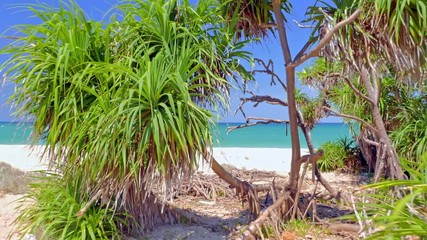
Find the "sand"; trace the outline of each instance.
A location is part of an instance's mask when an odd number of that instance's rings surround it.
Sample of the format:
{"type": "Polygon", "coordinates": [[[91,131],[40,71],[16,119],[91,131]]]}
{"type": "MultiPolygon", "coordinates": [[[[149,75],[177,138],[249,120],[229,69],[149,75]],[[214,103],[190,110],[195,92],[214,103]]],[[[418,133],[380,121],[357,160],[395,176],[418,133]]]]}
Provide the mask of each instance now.
{"type": "MultiPolygon", "coordinates": [[[[213,148],[213,155],[218,162],[222,164],[230,164],[238,168],[266,170],[269,171],[275,171],[282,174],[287,174],[290,168],[291,152],[291,148],[213,148]]],[[[0,160],[9,164],[14,167],[24,171],[30,171],[46,169],[46,160],[41,159],[42,147],[40,146],[33,148],[26,145],[0,145],[0,160]]],[[[201,163],[199,169],[210,173],[209,165],[201,163]]],[[[305,149],[302,149],[301,154],[307,154],[309,150],[305,149]]]]}
{"type": "Polygon", "coordinates": [[[15,168],[25,171],[31,171],[42,170],[46,169],[46,162],[41,159],[42,150],[42,146],[31,147],[27,145],[0,145],[0,161],[4,162],[9,164],[15,168]]]}

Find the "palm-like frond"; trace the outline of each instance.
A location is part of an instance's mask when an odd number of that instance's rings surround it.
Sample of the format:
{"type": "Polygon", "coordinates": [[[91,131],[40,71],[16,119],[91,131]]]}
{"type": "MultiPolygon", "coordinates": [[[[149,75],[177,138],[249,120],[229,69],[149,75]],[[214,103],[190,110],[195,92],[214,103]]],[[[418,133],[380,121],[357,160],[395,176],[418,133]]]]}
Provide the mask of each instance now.
{"type": "MultiPolygon", "coordinates": [[[[266,37],[269,30],[273,33],[272,28],[275,24],[272,2],[271,0],[241,0],[237,1],[229,0],[225,0],[223,8],[223,16],[226,16],[229,25],[236,29],[238,39],[243,35],[246,38],[261,38],[266,37]]],[[[285,0],[281,2],[281,9],[285,12],[289,13],[292,7],[289,1],[285,0]]],[[[284,16],[283,19],[287,19],[284,16]]]]}
{"type": "Polygon", "coordinates": [[[392,132],[391,136],[394,141],[397,149],[401,154],[401,155],[410,160],[415,161],[420,158],[423,154],[427,152],[427,101],[425,93],[421,93],[419,96],[409,100],[399,108],[400,112],[396,115],[395,120],[401,123],[396,130],[392,132]]]}
{"type": "Polygon", "coordinates": [[[71,3],[66,7],[55,10],[47,6],[32,8],[34,14],[42,19],[42,24],[21,26],[19,30],[22,35],[16,42],[6,47],[2,52],[13,56],[2,65],[19,86],[12,100],[20,107],[18,114],[34,117],[34,139],[46,138],[46,152],[66,179],[79,179],[81,191],[86,199],[97,198],[99,192],[104,203],[131,214],[137,222],[130,224],[131,230],[150,229],[160,218],[161,204],[156,203],[156,196],[162,196],[163,203],[169,195],[172,185],[195,170],[199,162],[199,154],[211,146],[210,127],[213,123],[211,113],[201,107],[207,103],[214,107],[226,101],[229,84],[226,80],[236,72],[245,73],[238,61],[240,57],[249,59],[248,53],[241,50],[244,44],[232,44],[230,35],[222,34],[219,26],[206,30],[207,21],[216,18],[215,12],[201,6],[195,10],[188,4],[179,5],[174,1],[157,1],[147,2],[142,0],[120,6],[122,18],[104,26],[96,22],[87,20],[78,5],[71,3]]]}
{"type": "MultiPolygon", "coordinates": [[[[350,67],[353,67],[352,62],[362,61],[360,59],[378,60],[379,56],[396,69],[396,71],[403,72],[416,73],[413,76],[420,78],[420,68],[425,64],[426,38],[426,31],[427,27],[425,19],[427,18],[426,4],[421,1],[407,1],[384,0],[380,1],[334,1],[336,6],[327,5],[321,1],[319,5],[311,8],[309,20],[317,21],[318,25],[313,32],[319,32],[319,38],[331,28],[339,21],[349,16],[354,10],[358,8],[362,10],[362,14],[354,23],[343,28],[328,46],[324,48],[323,54],[331,60],[335,60],[339,59],[348,62],[350,67]]],[[[412,80],[405,77],[400,77],[405,80],[412,80]]],[[[378,66],[379,61],[376,61],[378,66]]]]}
{"type": "Polygon", "coordinates": [[[400,238],[410,235],[414,235],[423,237],[427,235],[427,213],[426,209],[427,197],[427,155],[422,155],[417,163],[402,161],[403,166],[409,173],[410,179],[406,180],[390,181],[386,181],[372,184],[367,186],[368,189],[380,189],[379,194],[373,194],[369,195],[374,201],[373,205],[368,204],[376,214],[373,216],[374,224],[381,229],[370,236],[371,239],[394,238],[400,238]]]}

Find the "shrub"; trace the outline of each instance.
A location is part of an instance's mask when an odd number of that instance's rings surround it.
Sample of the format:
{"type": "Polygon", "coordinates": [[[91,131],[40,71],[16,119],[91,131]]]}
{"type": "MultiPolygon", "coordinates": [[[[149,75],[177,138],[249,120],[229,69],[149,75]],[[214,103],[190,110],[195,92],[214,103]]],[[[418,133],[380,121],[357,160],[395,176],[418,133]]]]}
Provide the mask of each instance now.
{"type": "Polygon", "coordinates": [[[345,149],[343,148],[339,142],[328,141],[323,144],[322,144],[320,148],[324,151],[324,156],[317,161],[318,165],[320,171],[324,172],[333,171],[337,169],[342,168],[344,165],[344,161],[347,156],[345,149]]]}
{"type": "Polygon", "coordinates": [[[116,225],[120,219],[110,208],[103,206],[95,202],[86,210],[82,216],[77,216],[76,213],[84,207],[89,200],[80,198],[83,194],[79,193],[78,180],[72,181],[66,181],[58,175],[51,175],[43,177],[35,183],[31,184],[29,192],[21,199],[23,208],[21,213],[16,220],[18,224],[18,230],[24,234],[31,233],[36,234],[38,239],[119,239],[119,234],[116,225]]]}
{"type": "Polygon", "coordinates": [[[373,198],[373,204],[368,205],[372,213],[374,225],[379,230],[370,237],[373,239],[383,238],[392,239],[400,239],[405,236],[412,235],[427,237],[427,154],[424,154],[417,163],[402,160],[402,168],[408,172],[409,176],[409,180],[395,180],[376,183],[367,186],[368,189],[374,189],[378,192],[367,195],[373,198]]]}
{"type": "Polygon", "coordinates": [[[391,133],[391,137],[393,140],[397,150],[400,156],[412,161],[420,158],[427,150],[427,100],[420,97],[419,99],[414,99],[406,103],[401,107],[401,111],[396,117],[396,121],[401,122],[400,126],[391,133]]]}

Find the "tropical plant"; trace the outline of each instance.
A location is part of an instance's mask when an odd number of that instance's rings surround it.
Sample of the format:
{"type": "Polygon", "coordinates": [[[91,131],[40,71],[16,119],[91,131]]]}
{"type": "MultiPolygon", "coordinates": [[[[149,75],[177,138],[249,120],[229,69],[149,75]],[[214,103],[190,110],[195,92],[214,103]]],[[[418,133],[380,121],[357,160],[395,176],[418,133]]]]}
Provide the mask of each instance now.
{"type": "MultiPolygon", "coordinates": [[[[295,94],[296,92],[295,84],[296,80],[295,75],[295,68],[310,58],[316,56],[319,52],[328,42],[326,39],[317,46],[308,52],[308,47],[316,41],[310,39],[297,55],[293,58],[290,51],[285,25],[286,19],[284,13],[289,11],[290,2],[285,0],[259,1],[248,0],[248,1],[229,2],[226,9],[233,9],[233,11],[225,11],[228,17],[225,19],[231,19],[233,23],[237,23],[241,22],[241,24],[235,24],[236,30],[244,33],[246,37],[254,37],[265,36],[265,26],[275,26],[279,37],[286,69],[286,90],[288,110],[292,147],[292,154],[290,174],[290,178],[286,188],[291,193],[291,198],[296,199],[298,196],[298,186],[301,163],[301,152],[298,132],[299,118],[302,125],[302,114],[298,111],[295,94]],[[274,23],[270,21],[274,19],[274,23]]],[[[339,25],[337,30],[346,24],[350,23],[358,16],[359,12],[357,10],[350,18],[339,25]]],[[[291,218],[295,217],[296,211],[285,210],[281,212],[292,212],[291,218]]],[[[293,206],[290,199],[286,207],[293,206]]]]}
{"type": "Polygon", "coordinates": [[[407,99],[407,102],[401,106],[400,111],[396,116],[396,121],[402,123],[392,132],[391,136],[396,146],[397,151],[401,154],[401,156],[409,160],[414,161],[421,158],[421,156],[427,152],[427,103],[425,92],[411,99],[407,99]]]}
{"type": "MultiPolygon", "coordinates": [[[[210,127],[214,125],[212,114],[200,106],[214,107],[226,102],[229,85],[225,79],[235,72],[246,73],[235,58],[248,59],[248,53],[241,50],[243,44],[232,45],[229,29],[220,27],[220,18],[215,13],[214,2],[202,2],[193,8],[188,1],[140,1],[119,5],[117,10],[121,20],[114,19],[105,25],[87,19],[81,9],[74,2],[62,3],[59,9],[54,9],[47,5],[32,5],[28,8],[42,21],[39,25],[24,25],[17,28],[20,35],[15,42],[2,49],[1,53],[12,55],[2,66],[19,87],[12,99],[19,109],[17,114],[27,116],[34,120],[34,139],[46,138],[45,153],[60,172],[64,182],[74,181],[82,194],[75,200],[80,204],[87,200],[92,204],[102,198],[102,206],[114,206],[114,213],[126,213],[126,232],[138,233],[153,228],[158,221],[174,221],[174,215],[167,214],[169,210],[165,204],[174,183],[190,175],[197,167],[201,154],[211,147],[210,127]]],[[[88,214],[82,208],[81,215],[88,214]]]]}
{"type": "Polygon", "coordinates": [[[80,191],[80,181],[63,181],[62,177],[51,173],[50,175],[39,178],[37,183],[31,183],[30,189],[20,201],[24,203],[33,202],[37,204],[31,204],[22,211],[17,220],[20,231],[24,235],[27,233],[35,233],[38,239],[118,239],[120,238],[116,225],[124,223],[118,215],[113,213],[114,209],[110,206],[101,206],[99,201],[92,205],[87,209],[85,214],[81,216],[76,216],[76,213],[85,206],[90,199],[80,191]]]}
{"type": "Polygon", "coordinates": [[[341,145],[340,143],[332,141],[329,141],[324,143],[319,147],[324,151],[324,155],[317,161],[318,165],[320,171],[325,172],[334,171],[334,170],[342,168],[344,166],[344,162],[347,156],[347,154],[345,150],[341,145]]]}
{"type": "Polygon", "coordinates": [[[356,8],[363,15],[353,24],[342,28],[330,44],[323,49],[323,54],[330,62],[339,61],[344,66],[344,70],[341,74],[351,80],[353,76],[358,76],[360,85],[365,90],[361,91],[349,81],[347,82],[355,93],[367,102],[375,129],[371,134],[375,135],[377,142],[377,152],[382,156],[378,165],[376,180],[384,170],[386,175],[394,178],[403,179],[403,172],[399,164],[397,155],[386,129],[386,125],[383,120],[380,109],[379,98],[382,88],[382,79],[386,72],[394,72],[397,81],[408,83],[421,82],[421,70],[425,62],[425,49],[426,26],[426,5],[421,1],[395,1],[391,0],[379,1],[333,1],[336,8],[322,1],[318,1],[324,7],[317,6],[312,8],[310,12],[311,16],[310,20],[315,20],[322,23],[314,29],[313,33],[319,33],[318,37],[322,39],[327,32],[339,21],[347,18],[356,8]],[[385,29],[379,32],[378,29],[385,29]]]}
{"type": "Polygon", "coordinates": [[[408,236],[414,236],[427,237],[427,213],[426,209],[427,203],[427,155],[423,155],[418,162],[414,162],[402,161],[403,168],[408,172],[409,179],[405,180],[386,181],[375,183],[364,188],[376,190],[376,193],[366,195],[372,198],[372,204],[367,204],[368,210],[370,208],[371,218],[374,222],[373,226],[375,231],[370,237],[372,239],[377,239],[381,238],[388,239],[392,238],[396,239],[408,236]]]}

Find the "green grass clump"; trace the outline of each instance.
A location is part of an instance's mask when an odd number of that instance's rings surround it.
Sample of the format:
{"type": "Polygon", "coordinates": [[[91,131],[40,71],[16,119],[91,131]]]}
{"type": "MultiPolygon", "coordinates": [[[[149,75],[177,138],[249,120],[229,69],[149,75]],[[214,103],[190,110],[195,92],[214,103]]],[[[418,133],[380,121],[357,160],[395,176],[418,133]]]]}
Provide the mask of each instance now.
{"type": "Polygon", "coordinates": [[[119,239],[119,232],[115,224],[120,220],[118,216],[113,213],[112,209],[102,206],[96,203],[92,204],[80,217],[75,214],[84,207],[89,200],[87,199],[81,199],[82,194],[78,191],[78,181],[66,181],[59,176],[55,175],[51,175],[40,179],[37,183],[32,183],[29,192],[20,200],[25,204],[21,213],[17,219],[18,226],[18,230],[24,234],[29,233],[35,234],[38,239],[93,239],[119,239]]]}
{"type": "Polygon", "coordinates": [[[322,144],[320,148],[324,151],[324,156],[317,161],[318,165],[320,171],[325,172],[333,171],[337,169],[342,168],[344,165],[344,161],[347,156],[347,154],[345,150],[340,143],[336,142],[329,141],[323,144],[322,144]]]}

